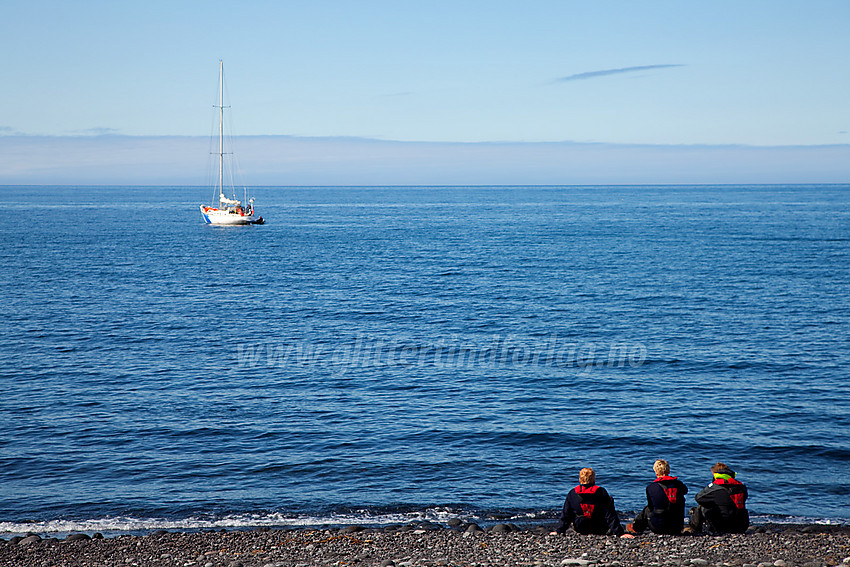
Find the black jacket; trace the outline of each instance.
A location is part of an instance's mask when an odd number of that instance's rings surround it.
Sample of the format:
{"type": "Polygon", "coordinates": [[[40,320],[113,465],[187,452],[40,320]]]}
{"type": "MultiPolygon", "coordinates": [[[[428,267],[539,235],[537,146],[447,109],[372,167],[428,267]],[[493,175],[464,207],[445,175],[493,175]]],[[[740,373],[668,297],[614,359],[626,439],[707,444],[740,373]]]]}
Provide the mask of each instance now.
{"type": "Polygon", "coordinates": [[[559,533],[565,533],[568,528],[572,527],[576,532],[584,534],[615,535],[621,535],[624,531],[615,510],[613,499],[604,488],[594,485],[579,485],[570,491],[565,502],[557,531],[559,533]]]}
{"type": "Polygon", "coordinates": [[[733,478],[716,478],[713,482],[699,492],[694,499],[702,509],[709,531],[720,533],[744,533],[749,525],[749,517],[745,504],[748,494],[746,486],[733,478]]]}
{"type": "Polygon", "coordinates": [[[687,487],[675,477],[663,476],[646,486],[646,490],[649,528],[654,532],[661,534],[679,534],[682,530],[685,513],[685,496],[688,491],[687,487]]]}

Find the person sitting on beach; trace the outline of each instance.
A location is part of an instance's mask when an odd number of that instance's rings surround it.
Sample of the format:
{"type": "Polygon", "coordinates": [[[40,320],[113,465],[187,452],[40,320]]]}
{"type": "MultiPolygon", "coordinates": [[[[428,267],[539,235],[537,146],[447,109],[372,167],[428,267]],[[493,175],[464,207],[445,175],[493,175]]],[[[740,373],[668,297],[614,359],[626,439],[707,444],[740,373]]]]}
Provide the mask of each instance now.
{"type": "Polygon", "coordinates": [[[708,532],[713,534],[730,533],[745,533],[749,525],[749,516],[745,504],[748,494],[746,486],[735,478],[737,474],[725,464],[719,462],[710,468],[714,476],[713,482],[699,492],[695,498],[697,506],[691,509],[689,525],[685,530],[686,533],[699,533],[705,527],[708,532]]]}
{"type": "Polygon", "coordinates": [[[666,460],[659,459],[655,461],[653,468],[657,478],[646,486],[646,493],[648,505],[636,516],[634,522],[627,524],[626,531],[633,533],[641,533],[648,527],[652,532],[660,534],[681,534],[685,513],[685,495],[689,489],[675,477],[669,476],[670,469],[669,464],[666,460]]]}
{"type": "Polygon", "coordinates": [[[579,474],[579,485],[571,490],[566,499],[557,529],[554,533],[563,534],[570,527],[579,534],[618,535],[623,535],[624,531],[619,521],[615,508],[613,499],[604,488],[595,484],[595,471],[591,468],[582,468],[579,474]]]}

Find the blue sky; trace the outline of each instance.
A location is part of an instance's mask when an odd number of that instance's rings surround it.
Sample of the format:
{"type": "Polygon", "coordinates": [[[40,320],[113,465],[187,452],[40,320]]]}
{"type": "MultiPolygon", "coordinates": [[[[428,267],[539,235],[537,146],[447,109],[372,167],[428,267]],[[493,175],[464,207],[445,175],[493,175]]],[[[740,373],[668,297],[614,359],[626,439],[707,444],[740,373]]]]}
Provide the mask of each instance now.
{"type": "MultiPolygon", "coordinates": [[[[112,167],[112,183],[146,182],[143,170],[156,165],[157,151],[139,154],[136,171],[117,166],[107,135],[154,138],[209,135],[216,95],[218,58],[224,60],[235,135],[289,137],[287,142],[304,141],[296,153],[323,166],[313,180],[342,179],[352,160],[335,159],[339,138],[363,138],[389,142],[500,145],[492,159],[504,168],[512,159],[506,148],[550,142],[589,144],[603,162],[606,149],[617,149],[612,169],[630,164],[625,147],[661,152],[684,146],[711,149],[733,146],[783,149],[803,146],[801,161],[820,146],[837,160],[831,181],[850,181],[849,151],[836,153],[835,145],[850,145],[850,3],[845,0],[713,2],[541,1],[522,2],[476,1],[297,1],[193,2],[149,0],[145,2],[5,0],[0,25],[0,45],[4,53],[0,147],[14,149],[14,159],[0,152],[0,182],[39,182],[45,171],[78,176],[51,159],[53,143],[65,151],[77,138],[101,135],[74,147],[87,149],[92,167],[112,167]],[[3,174],[14,164],[17,175],[3,174]]],[[[270,155],[262,182],[286,183],[293,161],[270,155]]],[[[549,155],[553,183],[586,182],[557,167],[558,156],[549,155]]],[[[744,181],[756,180],[776,163],[755,160],[744,181]]],[[[187,145],[184,178],[195,167],[187,145]]],[[[471,178],[463,163],[452,163],[460,178],[471,178]]],[[[360,152],[389,147],[364,141],[360,152]]],[[[420,169],[435,155],[423,152],[420,169]]],[[[712,157],[706,153],[703,166],[710,168],[712,157]]],[[[643,174],[635,183],[654,180],[643,174]]]]}

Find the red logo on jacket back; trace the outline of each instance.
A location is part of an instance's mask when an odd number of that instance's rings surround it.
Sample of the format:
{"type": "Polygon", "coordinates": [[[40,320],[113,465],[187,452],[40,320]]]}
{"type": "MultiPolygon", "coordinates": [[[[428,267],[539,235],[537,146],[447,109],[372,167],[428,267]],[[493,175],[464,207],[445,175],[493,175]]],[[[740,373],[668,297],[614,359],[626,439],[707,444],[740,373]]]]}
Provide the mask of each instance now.
{"type": "Polygon", "coordinates": [[[730,496],[734,503],[737,508],[742,509],[745,507],[745,498],[743,493],[731,493],[730,496]]]}
{"type": "Polygon", "coordinates": [[[671,487],[673,488],[664,488],[664,491],[670,503],[675,503],[677,498],[677,493],[678,489],[675,487],[671,487]]]}
{"type": "Polygon", "coordinates": [[[584,516],[589,519],[592,517],[593,512],[595,505],[593,504],[581,503],[580,505],[584,516]]]}

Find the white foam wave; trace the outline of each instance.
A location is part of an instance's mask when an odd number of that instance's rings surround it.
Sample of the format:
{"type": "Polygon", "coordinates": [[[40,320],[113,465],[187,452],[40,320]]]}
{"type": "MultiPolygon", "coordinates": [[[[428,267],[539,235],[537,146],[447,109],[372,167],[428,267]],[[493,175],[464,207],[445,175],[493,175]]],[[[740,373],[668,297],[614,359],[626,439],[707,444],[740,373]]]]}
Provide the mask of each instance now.
{"type": "MultiPolygon", "coordinates": [[[[229,529],[248,529],[260,527],[278,528],[295,527],[334,527],[352,525],[379,526],[425,521],[444,524],[451,518],[459,518],[484,525],[498,521],[523,522],[553,521],[550,514],[546,511],[520,513],[507,518],[494,519],[485,514],[441,508],[431,508],[426,510],[391,513],[377,513],[366,509],[328,515],[289,515],[281,513],[255,514],[235,514],[218,517],[189,517],[181,519],[153,518],[139,518],[121,516],[82,520],[64,519],[24,522],[0,522],[0,537],[6,538],[34,533],[47,537],[61,538],[73,533],[102,534],[107,537],[126,534],[143,535],[158,530],[181,531],[195,531],[229,529]]],[[[751,524],[803,524],[840,525],[845,522],[837,519],[796,516],[766,515],[752,515],[751,524]]]]}
{"type": "Polygon", "coordinates": [[[750,515],[751,524],[786,524],[790,525],[799,524],[838,525],[843,525],[845,522],[839,519],[833,518],[822,518],[803,516],[789,516],[771,515],[750,515]]]}
{"type": "Polygon", "coordinates": [[[217,518],[191,517],[180,519],[117,517],[81,520],[67,520],[63,519],[20,523],[0,522],[0,534],[4,537],[34,533],[51,537],[59,537],[72,533],[100,533],[104,535],[132,534],[137,535],[159,530],[196,531],[215,529],[244,529],[260,527],[299,527],[340,526],[356,524],[374,526],[424,521],[444,523],[450,518],[461,517],[473,521],[482,521],[474,514],[465,514],[441,508],[435,508],[421,511],[377,514],[368,510],[359,510],[347,513],[327,515],[309,515],[293,516],[280,513],[260,514],[234,514],[217,518]]]}

